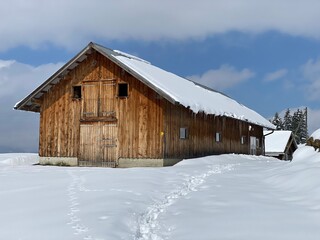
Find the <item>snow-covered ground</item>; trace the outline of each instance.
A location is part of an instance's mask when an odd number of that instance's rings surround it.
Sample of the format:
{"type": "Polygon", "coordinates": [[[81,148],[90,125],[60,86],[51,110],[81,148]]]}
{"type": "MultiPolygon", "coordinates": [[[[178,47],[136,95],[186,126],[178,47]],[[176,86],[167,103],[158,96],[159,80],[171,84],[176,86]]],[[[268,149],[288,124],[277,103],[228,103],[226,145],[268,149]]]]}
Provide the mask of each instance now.
{"type": "Polygon", "coordinates": [[[80,239],[149,240],[172,239],[177,240],[196,239],[241,240],[310,239],[319,240],[320,233],[320,154],[311,147],[300,147],[295,154],[293,162],[283,162],[273,158],[239,155],[229,155],[213,156],[183,161],[173,167],[161,168],[142,168],[120,169],[36,166],[37,154],[0,154],[0,239],[43,240],[60,239],[73,240],[80,239]]]}

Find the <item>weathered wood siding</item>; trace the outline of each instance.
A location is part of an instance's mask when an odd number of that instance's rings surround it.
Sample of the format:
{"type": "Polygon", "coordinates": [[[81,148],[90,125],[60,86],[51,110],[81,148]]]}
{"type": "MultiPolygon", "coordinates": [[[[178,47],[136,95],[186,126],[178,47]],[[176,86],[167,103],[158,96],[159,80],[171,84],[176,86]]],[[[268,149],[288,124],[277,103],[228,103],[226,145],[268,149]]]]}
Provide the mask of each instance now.
{"type": "Polygon", "coordinates": [[[152,90],[131,75],[123,71],[119,68],[117,68],[121,73],[121,81],[128,83],[129,89],[129,94],[128,98],[118,99],[118,107],[117,116],[119,123],[119,130],[118,134],[119,146],[119,158],[163,158],[162,154],[163,142],[161,134],[163,130],[163,110],[161,98],[152,90]]]}
{"type": "Polygon", "coordinates": [[[89,57],[73,70],[59,83],[50,90],[42,99],[40,118],[40,143],[39,152],[40,156],[53,157],[79,157],[83,160],[87,158],[91,160],[96,159],[111,158],[110,153],[106,154],[101,144],[92,144],[96,141],[105,141],[107,137],[103,137],[103,126],[108,123],[117,124],[117,130],[113,134],[117,147],[114,153],[117,158],[163,158],[163,139],[161,133],[163,129],[163,100],[153,91],[105,57],[93,51],[89,57]],[[117,98],[117,83],[128,83],[129,89],[129,98],[117,98]],[[82,86],[82,99],[72,99],[72,88],[76,85],[82,86]],[[95,129],[91,131],[101,135],[93,140],[89,129],[95,129]],[[92,156],[87,155],[89,151],[92,156]],[[80,135],[80,128],[83,130],[80,135]]]}
{"type": "Polygon", "coordinates": [[[68,77],[55,86],[49,93],[45,94],[41,105],[40,116],[39,156],[52,157],[75,157],[78,155],[79,147],[79,131],[81,104],[79,100],[72,100],[72,85],[78,83],[75,78],[68,77]]]}
{"type": "Polygon", "coordinates": [[[263,128],[252,124],[249,132],[249,124],[245,122],[230,118],[210,115],[207,115],[203,113],[194,114],[192,111],[187,109],[182,106],[175,106],[167,102],[165,114],[165,158],[187,158],[210,155],[210,154],[237,153],[250,154],[249,143],[250,136],[254,136],[258,138],[260,143],[260,148],[257,148],[257,154],[262,154],[262,150],[261,146],[262,140],[263,128]],[[180,139],[180,128],[188,128],[188,137],[185,139],[180,139]],[[217,132],[221,134],[221,142],[216,142],[215,136],[217,132]],[[244,144],[241,143],[241,137],[244,136],[244,144]]]}

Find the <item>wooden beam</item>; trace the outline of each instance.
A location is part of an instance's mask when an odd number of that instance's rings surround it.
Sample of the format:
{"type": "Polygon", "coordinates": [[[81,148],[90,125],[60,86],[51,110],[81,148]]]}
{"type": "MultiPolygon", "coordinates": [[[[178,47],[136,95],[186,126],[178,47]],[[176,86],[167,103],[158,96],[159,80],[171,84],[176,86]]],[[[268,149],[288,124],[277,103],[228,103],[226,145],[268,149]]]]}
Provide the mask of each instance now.
{"type": "Polygon", "coordinates": [[[42,100],[36,98],[32,98],[34,99],[31,99],[31,102],[35,104],[40,105],[42,104],[42,100]]]}

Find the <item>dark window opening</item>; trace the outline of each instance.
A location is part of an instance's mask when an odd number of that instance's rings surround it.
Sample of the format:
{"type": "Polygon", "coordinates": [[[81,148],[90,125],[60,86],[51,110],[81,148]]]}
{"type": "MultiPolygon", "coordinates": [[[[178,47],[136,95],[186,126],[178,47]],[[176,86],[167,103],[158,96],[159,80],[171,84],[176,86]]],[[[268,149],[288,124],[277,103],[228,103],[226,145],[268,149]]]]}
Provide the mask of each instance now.
{"type": "Polygon", "coordinates": [[[241,144],[243,145],[247,143],[246,138],[246,136],[241,136],[241,144]]]}
{"type": "Polygon", "coordinates": [[[216,132],[215,139],[216,142],[222,142],[222,136],[220,132],[216,132]]]}
{"type": "Polygon", "coordinates": [[[118,97],[128,97],[128,84],[126,83],[119,83],[118,86],[118,97]]]}
{"type": "Polygon", "coordinates": [[[188,137],[188,129],[186,128],[180,128],[180,139],[187,139],[188,137]]]}
{"type": "Polygon", "coordinates": [[[81,88],[81,86],[73,86],[73,98],[76,99],[81,99],[82,95],[81,88]]]}

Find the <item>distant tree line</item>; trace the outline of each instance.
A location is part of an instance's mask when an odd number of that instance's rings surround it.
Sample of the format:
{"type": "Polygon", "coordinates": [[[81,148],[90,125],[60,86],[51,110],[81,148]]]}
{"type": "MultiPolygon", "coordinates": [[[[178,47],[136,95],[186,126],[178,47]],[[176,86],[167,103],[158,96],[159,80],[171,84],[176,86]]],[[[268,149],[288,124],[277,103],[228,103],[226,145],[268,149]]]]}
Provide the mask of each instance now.
{"type": "Polygon", "coordinates": [[[307,108],[303,109],[304,110],[297,109],[295,112],[291,113],[290,109],[287,109],[283,118],[284,119],[281,118],[277,112],[276,112],[274,117],[269,121],[275,125],[277,130],[291,130],[295,139],[298,144],[302,143],[303,144],[307,142],[308,136],[307,115],[307,108]]]}

